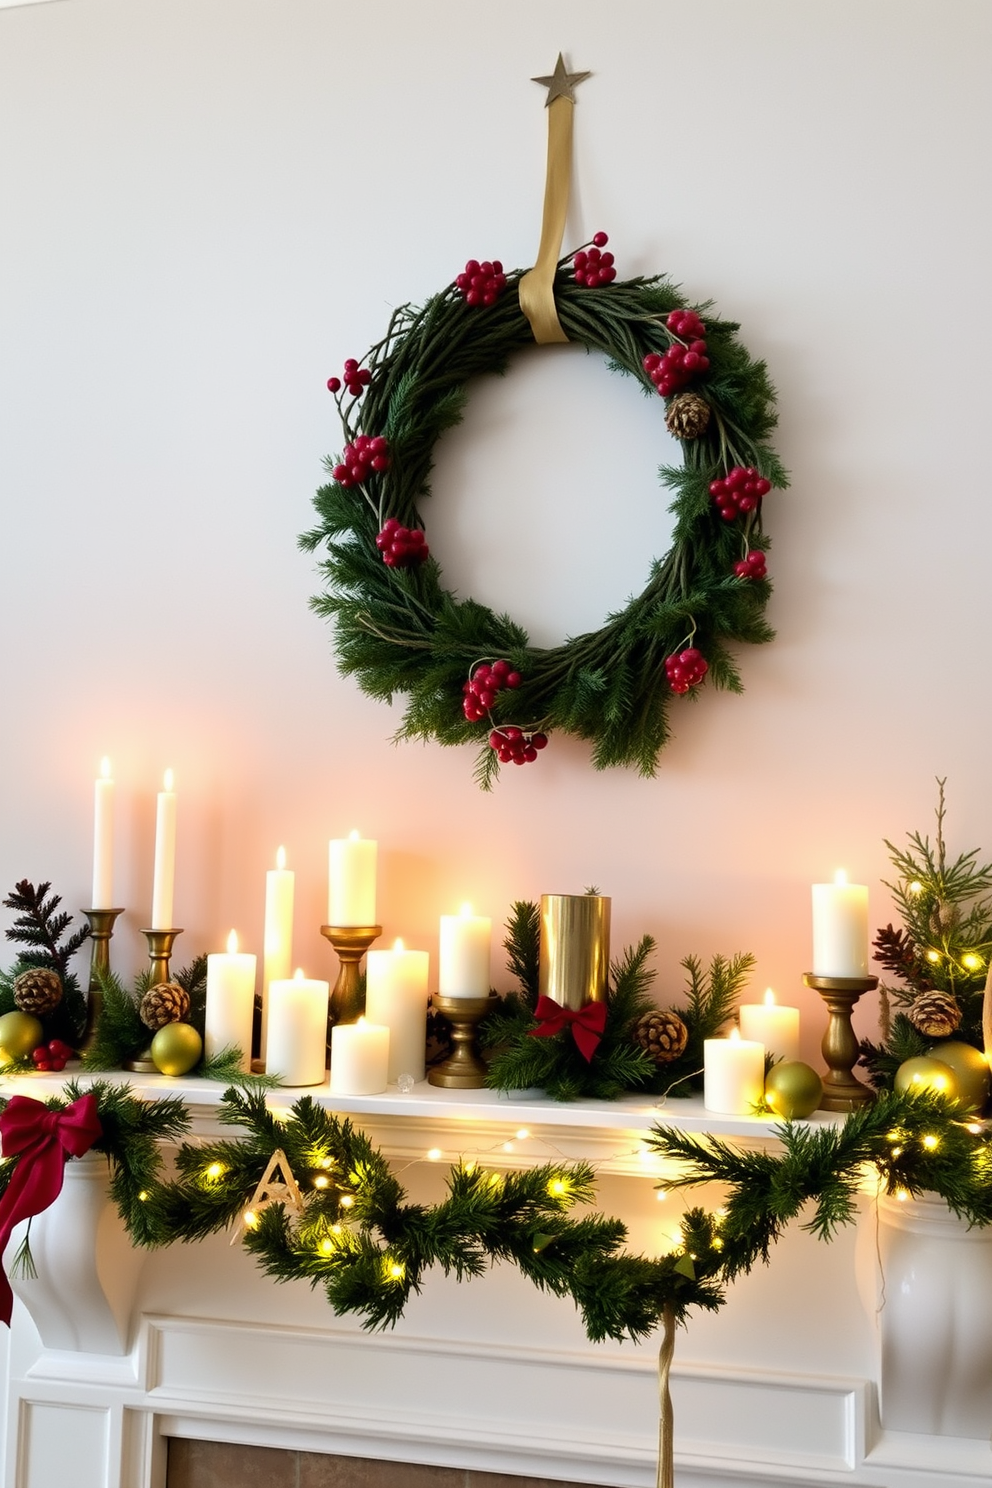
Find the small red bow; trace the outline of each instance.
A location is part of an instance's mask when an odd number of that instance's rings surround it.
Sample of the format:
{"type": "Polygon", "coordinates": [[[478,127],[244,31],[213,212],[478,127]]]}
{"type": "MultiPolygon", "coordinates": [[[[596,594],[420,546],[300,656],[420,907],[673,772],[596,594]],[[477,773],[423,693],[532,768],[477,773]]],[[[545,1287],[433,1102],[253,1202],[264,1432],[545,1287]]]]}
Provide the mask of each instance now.
{"type": "Polygon", "coordinates": [[[542,1026],[528,1031],[533,1036],[552,1036],[571,1026],[573,1036],[578,1049],[586,1060],[590,1062],[600,1042],[607,1022],[608,1009],[605,1002],[591,1002],[577,1010],[564,1007],[552,998],[542,995],[538,999],[535,1010],[535,1017],[542,1026]]]}
{"type": "MultiPolygon", "coordinates": [[[[43,1212],[54,1202],[62,1188],[66,1160],[86,1153],[103,1132],[94,1095],[86,1094],[61,1111],[52,1110],[33,1098],[14,1095],[0,1116],[0,1140],[4,1157],[20,1157],[0,1202],[0,1257],[17,1222],[43,1212]]],[[[0,1321],[10,1323],[13,1295],[5,1273],[0,1268],[0,1321]]]]}

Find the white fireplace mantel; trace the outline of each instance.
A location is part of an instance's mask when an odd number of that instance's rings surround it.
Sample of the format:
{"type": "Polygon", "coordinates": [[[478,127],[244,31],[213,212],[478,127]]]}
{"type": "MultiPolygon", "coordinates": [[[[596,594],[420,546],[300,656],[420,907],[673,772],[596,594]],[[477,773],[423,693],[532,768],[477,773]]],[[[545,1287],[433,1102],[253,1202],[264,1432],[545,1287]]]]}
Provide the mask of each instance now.
{"type": "MultiPolygon", "coordinates": [[[[537,1292],[511,1268],[463,1285],[433,1275],[394,1331],[369,1336],[353,1318],[338,1318],[306,1283],[273,1284],[227,1236],[153,1252],[135,1252],[104,1195],[105,1164],[93,1158],[70,1164],[60,1200],[31,1229],[38,1281],[18,1283],[8,1365],[6,1488],[163,1488],[166,1437],[199,1437],[643,1488],[653,1483],[657,1429],[655,1345],[591,1345],[570,1305],[537,1292]]],[[[929,1383],[890,1366],[884,1407],[900,1430],[878,1419],[884,1338],[907,1323],[879,1306],[879,1255],[906,1271],[912,1226],[890,1231],[866,1198],[866,1221],[827,1247],[795,1229],[779,1245],[770,1265],[739,1281],[721,1313],[693,1320],[678,1342],[673,1376],[679,1488],[802,1488],[841,1483],[868,1488],[988,1488],[992,1478],[988,1427],[961,1422],[926,1410],[929,1383]]],[[[746,1145],[776,1143],[772,1122],[759,1118],[714,1118],[694,1099],[657,1107],[647,1099],[570,1105],[423,1087],[411,1093],[334,1100],[334,1110],[350,1116],[387,1154],[414,1199],[436,1197],[447,1162],[459,1154],[484,1156],[491,1165],[521,1166],[560,1157],[590,1159],[600,1175],[600,1208],[627,1221],[633,1249],[659,1250],[677,1223],[681,1200],[666,1188],[674,1175],[643,1143],[656,1121],[728,1136],[746,1145]]],[[[935,1373],[966,1330],[971,1369],[983,1367],[980,1298],[937,1337],[938,1318],[962,1303],[932,1298],[919,1354],[935,1353],[935,1373]]],[[[202,1081],[126,1076],[146,1098],[178,1094],[191,1109],[194,1137],[214,1138],[222,1087],[202,1081]]],[[[948,1245],[948,1264],[965,1254],[959,1235],[934,1231],[930,1214],[921,1219],[933,1273],[934,1246],[948,1245]]],[[[62,1088],[63,1077],[38,1075],[10,1082],[4,1090],[42,1097],[62,1088]]],[[[976,1280],[992,1246],[972,1237],[966,1255],[976,1280]]],[[[276,1108],[307,1092],[330,1105],[327,1090],[272,1092],[276,1108]]]]}

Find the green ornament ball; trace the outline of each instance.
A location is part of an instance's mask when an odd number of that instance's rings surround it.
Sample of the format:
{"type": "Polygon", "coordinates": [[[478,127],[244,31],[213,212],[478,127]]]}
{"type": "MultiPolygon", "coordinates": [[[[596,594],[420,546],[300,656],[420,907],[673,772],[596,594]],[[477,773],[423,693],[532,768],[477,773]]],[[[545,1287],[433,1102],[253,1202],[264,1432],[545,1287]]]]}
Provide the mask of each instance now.
{"type": "Polygon", "coordinates": [[[3,1062],[24,1058],[42,1043],[44,1035],[43,1025],[39,1019],[31,1014],[20,1011],[12,1011],[0,1016],[0,1054],[6,1056],[3,1062]]]}
{"type": "Polygon", "coordinates": [[[956,1078],[963,1112],[981,1112],[988,1102],[992,1080],[989,1065],[983,1053],[972,1045],[957,1040],[940,1042],[931,1051],[932,1056],[949,1067],[956,1078]]]}
{"type": "Polygon", "coordinates": [[[775,1064],[767,1075],[765,1085],[765,1100],[775,1114],[787,1120],[806,1118],[818,1108],[823,1089],[821,1078],[812,1067],[801,1061],[785,1061],[775,1064]]]}
{"type": "Polygon", "coordinates": [[[174,1022],[165,1025],[156,1033],[151,1042],[151,1057],[157,1069],[162,1074],[175,1077],[189,1073],[200,1061],[202,1054],[202,1039],[196,1029],[188,1023],[174,1022]]]}
{"type": "Polygon", "coordinates": [[[953,1100],[958,1099],[960,1092],[957,1078],[951,1066],[932,1056],[915,1056],[903,1062],[895,1073],[894,1084],[896,1092],[904,1094],[925,1091],[941,1095],[953,1100]]]}

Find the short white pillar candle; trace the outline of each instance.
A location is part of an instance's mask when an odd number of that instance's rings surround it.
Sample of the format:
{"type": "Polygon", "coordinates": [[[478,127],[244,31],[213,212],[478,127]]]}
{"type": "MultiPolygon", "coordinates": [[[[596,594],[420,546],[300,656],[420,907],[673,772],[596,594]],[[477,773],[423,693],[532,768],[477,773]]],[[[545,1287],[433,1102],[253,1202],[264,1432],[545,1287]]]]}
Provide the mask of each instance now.
{"type": "Polygon", "coordinates": [[[398,938],[392,950],[370,951],[367,956],[366,1014],[370,1023],[386,1026],[389,1030],[388,1081],[395,1082],[401,1074],[410,1074],[416,1082],[424,1079],[425,1064],[429,955],[426,951],[407,950],[398,938]]]}
{"type": "Polygon", "coordinates": [[[749,1115],[764,1099],[764,1046],[758,1042],[741,1039],[735,1028],[728,1039],[704,1039],[704,1109],[724,1114],[749,1115]]]}
{"type": "Polygon", "coordinates": [[[812,884],[813,938],[812,974],[823,977],[864,979],[868,976],[868,890],[865,885],[848,884],[844,870],[837,870],[833,884],[812,884]]]}
{"type": "Polygon", "coordinates": [[[332,1029],[330,1090],[332,1095],[365,1095],[381,1093],[386,1089],[388,1068],[390,1032],[387,1027],[369,1022],[363,1017],[353,1024],[337,1024],[332,1029]]]}
{"type": "Polygon", "coordinates": [[[289,1086],[317,1085],[324,1083],[328,1007],[330,990],[328,981],[306,978],[299,968],[293,979],[272,980],[269,987],[268,1043],[266,1073],[278,1075],[289,1086]]]}
{"type": "Polygon", "coordinates": [[[800,1015],[799,1008],[777,1004],[772,988],[768,988],[764,995],[764,1001],[759,1004],[742,1004],[739,1009],[741,1038],[746,1041],[756,1041],[778,1060],[793,1061],[799,1058],[800,1015]]]}
{"type": "Polygon", "coordinates": [[[250,1073],[255,984],[257,961],[256,955],[239,952],[236,932],[232,930],[228,938],[227,953],[208,954],[204,1040],[206,1057],[210,1059],[226,1048],[235,1047],[241,1051],[240,1069],[250,1073]]]}

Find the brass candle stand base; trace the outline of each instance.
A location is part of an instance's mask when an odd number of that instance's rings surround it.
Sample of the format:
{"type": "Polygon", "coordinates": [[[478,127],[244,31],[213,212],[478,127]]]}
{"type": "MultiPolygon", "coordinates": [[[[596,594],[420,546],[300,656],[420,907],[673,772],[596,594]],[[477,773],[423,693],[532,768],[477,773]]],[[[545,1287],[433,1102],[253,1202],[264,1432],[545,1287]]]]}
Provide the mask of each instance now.
{"type": "MultiPolygon", "coordinates": [[[[183,931],[179,928],[171,929],[144,929],[141,933],[145,935],[148,943],[150,967],[149,989],[170,980],[170,959],[175,939],[183,931]]],[[[125,1068],[133,1072],[158,1073],[157,1068],[151,1056],[150,1039],[146,1048],[125,1063],[125,1068]]]]}
{"type": "Polygon", "coordinates": [[[468,1089],[482,1088],[486,1085],[487,1067],[478,1050],[476,1039],[476,1027],[491,1008],[494,1000],[490,997],[454,997],[435,994],[432,1005],[451,1023],[452,1053],[444,1062],[428,1071],[428,1084],[445,1088],[468,1089]]]}
{"type": "Polygon", "coordinates": [[[329,1060],[331,1028],[338,1023],[356,1021],[365,1011],[365,1001],[361,978],[360,964],[367,950],[382,933],[382,926],[354,927],[342,927],[322,925],[320,934],[331,943],[339,959],[340,965],[338,975],[330,994],[327,1029],[327,1047],[329,1060]]]}
{"type": "Polygon", "coordinates": [[[827,1006],[830,1016],[821,1047],[824,1060],[828,1068],[823,1080],[823,1093],[819,1109],[838,1112],[849,1112],[873,1101],[875,1093],[852,1073],[860,1048],[851,1022],[853,1009],[864,992],[874,990],[878,984],[878,977],[850,978],[829,977],[808,973],[803,975],[804,984],[818,992],[827,1006]]]}
{"type": "Polygon", "coordinates": [[[101,979],[106,977],[110,970],[109,955],[109,943],[113,935],[115,921],[124,910],[120,908],[108,909],[87,909],[83,910],[90,924],[91,956],[86,1022],[79,1050],[80,1056],[88,1053],[95,1041],[97,1024],[102,1011],[103,995],[101,988],[101,979]]]}

